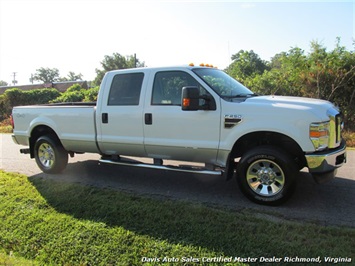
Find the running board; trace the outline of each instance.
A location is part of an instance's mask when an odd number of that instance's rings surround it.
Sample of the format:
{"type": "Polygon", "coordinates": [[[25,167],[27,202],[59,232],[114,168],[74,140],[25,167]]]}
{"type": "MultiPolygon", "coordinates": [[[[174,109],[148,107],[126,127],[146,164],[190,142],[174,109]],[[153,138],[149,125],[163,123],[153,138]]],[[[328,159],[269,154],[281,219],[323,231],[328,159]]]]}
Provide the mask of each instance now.
{"type": "Polygon", "coordinates": [[[181,166],[165,165],[153,164],[143,163],[135,161],[131,162],[130,161],[114,160],[103,159],[99,160],[100,163],[104,163],[117,165],[130,166],[153,169],[164,170],[183,172],[194,173],[212,175],[222,175],[224,171],[218,170],[209,170],[201,167],[187,166],[181,166]]]}

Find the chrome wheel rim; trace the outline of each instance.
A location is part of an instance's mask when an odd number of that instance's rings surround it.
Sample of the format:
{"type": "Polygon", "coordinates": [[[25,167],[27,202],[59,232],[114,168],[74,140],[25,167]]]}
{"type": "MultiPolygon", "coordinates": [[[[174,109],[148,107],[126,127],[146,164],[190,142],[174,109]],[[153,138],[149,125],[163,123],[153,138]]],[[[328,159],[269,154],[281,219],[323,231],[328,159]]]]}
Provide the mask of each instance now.
{"type": "Polygon", "coordinates": [[[279,193],[283,188],[285,184],[285,176],[280,166],[274,162],[270,160],[265,159],[261,159],[254,162],[248,167],[246,178],[247,178],[247,182],[249,186],[256,194],[266,197],[270,197],[275,195],[279,193]]]}
{"type": "Polygon", "coordinates": [[[46,143],[43,143],[39,146],[38,151],[38,157],[41,164],[46,168],[51,168],[53,165],[55,161],[55,154],[53,149],[50,145],[46,143]]]}

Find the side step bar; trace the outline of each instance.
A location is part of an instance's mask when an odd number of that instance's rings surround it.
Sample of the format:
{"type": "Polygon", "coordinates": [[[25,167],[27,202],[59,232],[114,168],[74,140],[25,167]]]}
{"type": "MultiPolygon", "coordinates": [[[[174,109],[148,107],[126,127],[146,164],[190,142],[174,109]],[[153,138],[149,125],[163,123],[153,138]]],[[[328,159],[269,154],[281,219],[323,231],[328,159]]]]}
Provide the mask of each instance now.
{"type": "Polygon", "coordinates": [[[220,170],[209,170],[205,168],[201,167],[187,166],[178,166],[170,165],[154,164],[144,163],[136,161],[116,160],[102,159],[98,161],[101,163],[113,164],[116,165],[131,166],[145,168],[164,170],[183,172],[194,173],[212,175],[222,175],[224,171],[220,170]]]}

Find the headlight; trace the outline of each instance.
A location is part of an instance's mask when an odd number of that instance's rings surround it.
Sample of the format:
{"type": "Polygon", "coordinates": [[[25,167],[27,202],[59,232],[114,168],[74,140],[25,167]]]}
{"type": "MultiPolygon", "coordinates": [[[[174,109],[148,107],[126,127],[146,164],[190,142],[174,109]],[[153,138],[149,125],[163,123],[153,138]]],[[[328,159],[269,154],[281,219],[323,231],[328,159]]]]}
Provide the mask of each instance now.
{"type": "Polygon", "coordinates": [[[328,147],[329,137],[329,122],[321,122],[319,123],[314,123],[310,124],[310,125],[309,135],[314,147],[317,151],[322,150],[328,147]]]}

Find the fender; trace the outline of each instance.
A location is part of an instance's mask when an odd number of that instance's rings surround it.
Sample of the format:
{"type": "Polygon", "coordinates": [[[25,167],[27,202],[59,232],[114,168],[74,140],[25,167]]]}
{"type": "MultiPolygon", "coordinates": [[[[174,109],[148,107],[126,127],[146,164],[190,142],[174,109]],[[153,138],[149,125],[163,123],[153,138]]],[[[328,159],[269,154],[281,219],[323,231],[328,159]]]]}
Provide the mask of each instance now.
{"type": "Polygon", "coordinates": [[[39,126],[43,126],[48,127],[55,132],[58,137],[60,137],[57,132],[58,132],[57,126],[56,125],[54,121],[48,117],[42,116],[38,116],[40,117],[37,117],[31,121],[27,132],[27,136],[30,137],[31,137],[32,133],[35,128],[39,126]]]}

